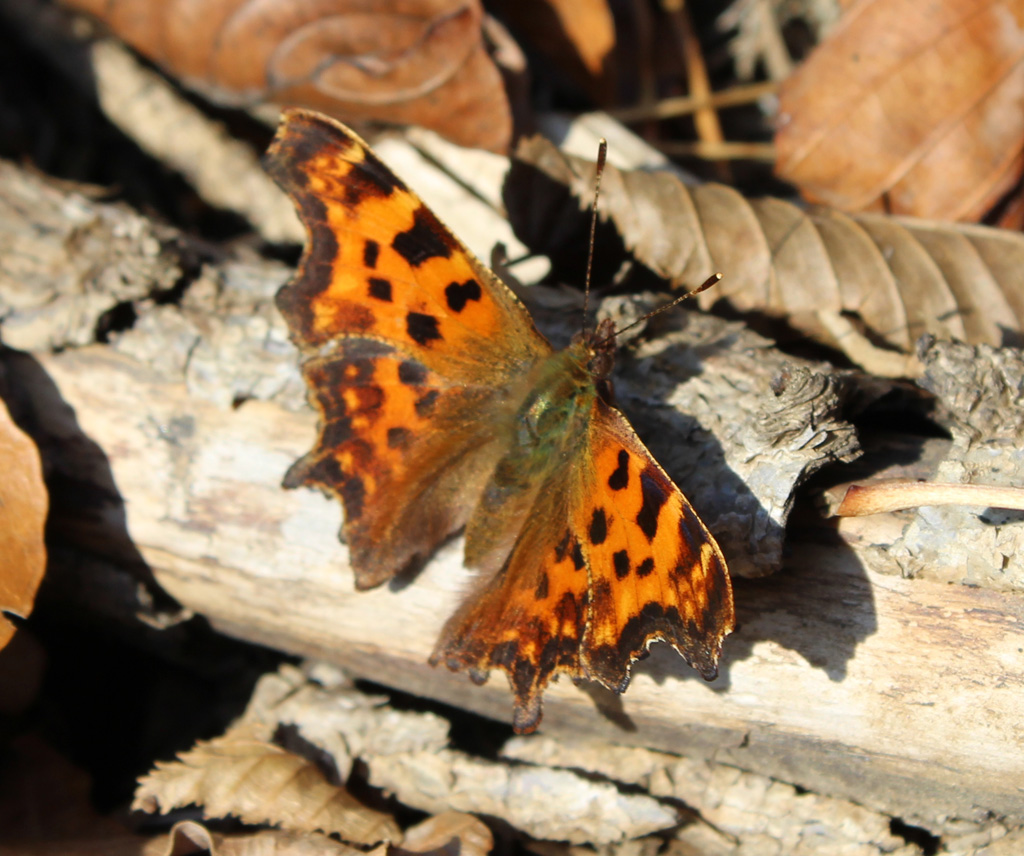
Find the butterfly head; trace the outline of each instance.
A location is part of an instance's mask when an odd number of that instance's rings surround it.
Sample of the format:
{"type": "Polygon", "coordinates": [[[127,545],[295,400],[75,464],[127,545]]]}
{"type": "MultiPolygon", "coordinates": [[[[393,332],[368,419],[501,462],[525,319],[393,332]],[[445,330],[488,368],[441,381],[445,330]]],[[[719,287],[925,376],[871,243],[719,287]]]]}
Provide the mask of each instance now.
{"type": "Polygon", "coordinates": [[[616,330],[612,319],[606,317],[593,331],[583,331],[578,335],[582,340],[588,357],[587,370],[590,375],[599,380],[607,379],[611,374],[614,364],[617,347],[616,330]]]}

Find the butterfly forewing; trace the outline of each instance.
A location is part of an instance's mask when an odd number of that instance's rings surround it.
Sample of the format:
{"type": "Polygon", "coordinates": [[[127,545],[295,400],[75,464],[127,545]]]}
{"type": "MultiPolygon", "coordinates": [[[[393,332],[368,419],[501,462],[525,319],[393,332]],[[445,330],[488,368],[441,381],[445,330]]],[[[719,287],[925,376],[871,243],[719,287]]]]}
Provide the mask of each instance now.
{"type": "Polygon", "coordinates": [[[266,157],[267,169],[294,200],[310,238],[297,277],[279,293],[277,301],[297,344],[310,352],[345,337],[365,337],[388,342],[451,381],[483,386],[499,386],[549,352],[551,348],[536,330],[524,306],[348,128],[310,111],[288,110],[266,157]]]}
{"type": "Polygon", "coordinates": [[[303,370],[321,418],[319,443],[288,473],[287,486],[313,485],[339,496],[346,509],[344,532],[359,587],[369,587],[390,578],[417,556],[424,557],[465,523],[497,454],[493,426],[520,376],[551,350],[516,297],[470,254],[421,201],[348,128],[310,111],[288,110],[266,157],[267,168],[292,197],[310,238],[296,277],[278,293],[277,302],[295,342],[308,358],[303,370]]]}

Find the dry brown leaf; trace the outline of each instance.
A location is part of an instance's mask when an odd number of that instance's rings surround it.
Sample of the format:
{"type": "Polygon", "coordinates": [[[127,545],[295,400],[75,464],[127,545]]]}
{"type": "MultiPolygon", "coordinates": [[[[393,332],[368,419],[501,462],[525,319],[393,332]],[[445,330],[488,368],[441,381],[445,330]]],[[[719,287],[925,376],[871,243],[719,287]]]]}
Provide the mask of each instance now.
{"type": "Polygon", "coordinates": [[[484,856],[493,848],[493,837],[485,824],[470,815],[457,812],[449,812],[428,819],[409,830],[403,847],[399,849],[385,843],[368,852],[317,833],[300,833],[277,829],[242,835],[228,835],[211,832],[202,824],[192,821],[176,823],[168,835],[151,840],[142,849],[140,856],[185,856],[208,853],[212,856],[398,856],[405,853],[426,854],[440,856],[484,856]]]}
{"type": "Polygon", "coordinates": [[[806,198],[848,211],[877,210],[943,220],[978,220],[1018,179],[1024,169],[1024,115],[1020,98],[1024,85],[1024,0],[861,0],[850,5],[831,34],[781,87],[776,172],[799,187],[806,198]]]}
{"type": "Polygon", "coordinates": [[[479,0],[409,0],[375,3],[358,0],[270,0],[257,4],[240,0],[64,0],[69,5],[95,15],[133,47],[208,96],[223,103],[249,106],[265,101],[312,107],[346,120],[372,120],[423,125],[460,144],[504,152],[511,138],[511,113],[500,72],[488,54],[482,32],[484,14],[479,0]]]}
{"type": "MultiPolygon", "coordinates": [[[[717,184],[687,186],[674,172],[621,171],[608,165],[603,178],[600,212],[614,223],[634,257],[676,286],[693,288],[715,271],[723,272],[723,282],[698,298],[705,307],[724,297],[738,310],[779,317],[808,335],[844,350],[855,362],[880,375],[904,375],[913,369],[907,358],[918,338],[925,332],[971,344],[1024,345],[1024,235],[975,225],[954,225],[869,214],[849,215],[829,209],[806,211],[774,197],[748,201],[732,188],[717,184]]],[[[594,164],[562,154],[549,141],[535,138],[521,143],[506,186],[506,202],[518,235],[531,232],[524,221],[536,207],[537,172],[571,189],[580,208],[592,204],[594,164]]],[[[550,206],[544,206],[544,230],[552,232],[550,206]]]]}
{"type": "Polygon", "coordinates": [[[252,730],[243,727],[234,729],[214,740],[200,743],[173,762],[158,762],[154,771],[140,779],[132,809],[165,813],[174,808],[192,804],[202,805],[206,817],[236,816],[248,823],[271,823],[292,831],[337,833],[343,840],[358,844],[372,844],[382,841],[401,841],[401,833],[391,816],[364,807],[343,788],[329,784],[314,764],[275,745],[251,736],[252,730]]]}
{"type": "Polygon", "coordinates": [[[168,835],[152,839],[142,848],[140,856],[188,856],[208,853],[212,856],[387,856],[388,846],[382,845],[369,852],[333,840],[325,835],[314,833],[298,833],[276,829],[241,835],[228,835],[210,832],[203,824],[184,820],[174,825],[168,835]]]}
{"type": "Polygon", "coordinates": [[[407,830],[401,850],[414,853],[459,856],[484,856],[492,850],[494,845],[493,835],[487,825],[472,815],[463,812],[449,811],[434,816],[407,830]]]}
{"type": "Polygon", "coordinates": [[[46,556],[44,529],[48,508],[48,495],[43,481],[41,461],[35,444],[15,425],[4,403],[0,400],[0,469],[3,473],[0,483],[0,649],[9,642],[15,631],[15,625],[2,613],[9,612],[24,618],[31,614],[37,590],[45,572],[46,556]]]}

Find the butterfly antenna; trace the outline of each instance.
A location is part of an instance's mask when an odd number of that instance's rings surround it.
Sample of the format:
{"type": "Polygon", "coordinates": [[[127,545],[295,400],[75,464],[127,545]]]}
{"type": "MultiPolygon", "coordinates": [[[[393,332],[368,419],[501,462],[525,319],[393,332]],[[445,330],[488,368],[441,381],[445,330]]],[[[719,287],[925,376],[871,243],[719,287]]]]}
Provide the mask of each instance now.
{"type": "Polygon", "coordinates": [[[588,255],[586,267],[583,312],[583,330],[586,331],[588,315],[590,288],[594,254],[595,244],[596,227],[598,216],[598,205],[601,181],[606,163],[607,143],[606,139],[602,138],[599,141],[599,146],[596,167],[594,198],[590,228],[588,255]]]}
{"type": "Polygon", "coordinates": [[[646,321],[655,316],[672,308],[686,300],[696,296],[718,283],[722,278],[722,273],[714,273],[706,281],[696,288],[689,291],[669,302],[649,312],[610,335],[607,339],[613,339],[628,330],[646,321]]]}

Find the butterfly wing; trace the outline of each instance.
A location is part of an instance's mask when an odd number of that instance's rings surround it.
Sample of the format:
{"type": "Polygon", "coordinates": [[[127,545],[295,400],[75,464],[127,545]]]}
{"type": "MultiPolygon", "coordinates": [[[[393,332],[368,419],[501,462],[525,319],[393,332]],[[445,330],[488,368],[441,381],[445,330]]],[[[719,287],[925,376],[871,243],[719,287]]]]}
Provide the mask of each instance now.
{"type": "Polygon", "coordinates": [[[551,473],[535,496],[515,543],[503,566],[495,574],[481,576],[477,588],[469,593],[461,607],[446,623],[430,661],[434,665],[442,663],[453,671],[468,670],[473,681],[483,684],[491,668],[506,671],[514,696],[513,726],[518,733],[530,733],[540,724],[542,691],[554,674],[564,671],[575,679],[584,678],[580,653],[586,627],[590,581],[579,541],[568,525],[572,473],[564,466],[551,473]]]}
{"type": "Polygon", "coordinates": [[[278,292],[277,302],[294,341],[307,357],[303,370],[321,419],[317,446],[286,475],[285,486],[314,485],[339,496],[346,509],[345,533],[359,587],[375,586],[398,572],[416,556],[428,555],[443,539],[463,525],[502,445],[492,423],[502,423],[523,373],[551,351],[520,302],[347,127],[310,111],[288,110],[267,154],[266,168],[293,199],[310,238],[295,278],[278,292]]]}
{"type": "Polygon", "coordinates": [[[685,496],[667,476],[618,410],[598,399],[591,427],[590,453],[593,462],[575,496],[571,517],[573,529],[580,534],[591,575],[588,620],[581,651],[582,667],[587,676],[620,693],[628,686],[630,665],[656,640],[668,642],[707,680],[715,679],[723,638],[734,629],[735,620],[731,584],[722,551],[685,496]]]}
{"type": "Polygon", "coordinates": [[[482,583],[446,625],[432,659],[454,670],[465,669],[480,682],[493,667],[507,672],[515,699],[514,727],[520,734],[535,730],[541,719],[541,693],[552,677],[563,672],[575,679],[592,679],[619,693],[627,688],[631,666],[656,639],[668,642],[707,679],[714,678],[723,639],[734,627],[733,599],[725,562],[716,543],[682,493],[665,474],[618,410],[597,398],[584,442],[547,476],[508,560],[497,574],[482,583]]]}
{"type": "Polygon", "coordinates": [[[349,336],[385,341],[448,380],[476,386],[500,386],[551,350],[518,298],[479,261],[350,129],[313,111],[288,110],[265,158],[266,168],[293,199],[310,238],[296,277],[278,293],[277,303],[299,347],[313,352],[349,336]]]}

